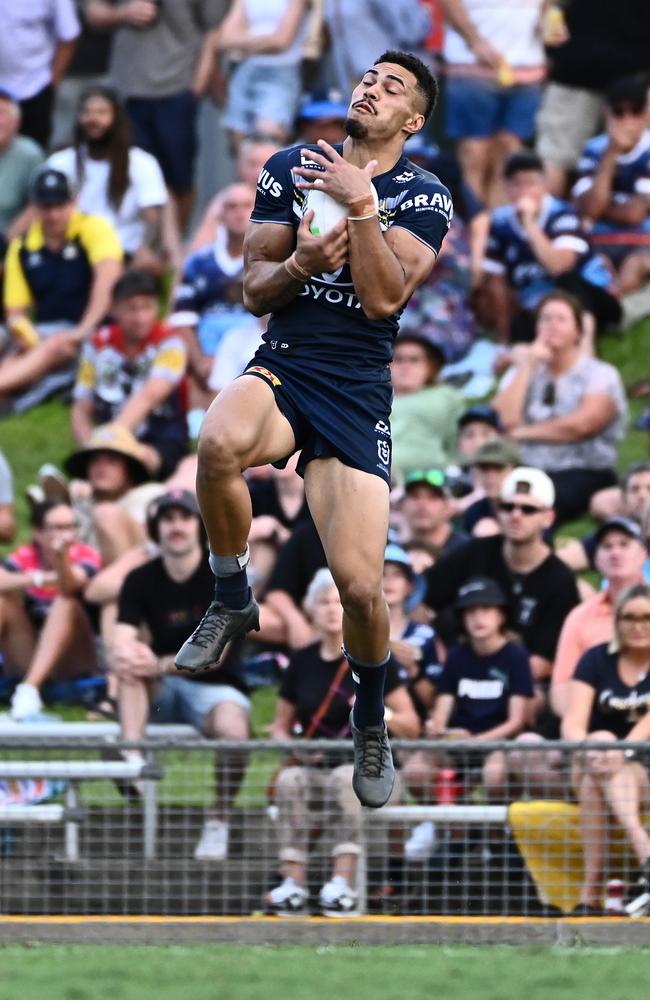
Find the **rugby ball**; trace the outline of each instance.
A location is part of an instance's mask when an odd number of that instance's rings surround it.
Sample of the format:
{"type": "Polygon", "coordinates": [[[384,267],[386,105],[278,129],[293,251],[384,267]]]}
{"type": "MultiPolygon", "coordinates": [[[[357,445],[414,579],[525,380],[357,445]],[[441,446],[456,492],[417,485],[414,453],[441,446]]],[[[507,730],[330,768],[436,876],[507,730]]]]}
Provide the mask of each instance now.
{"type": "MultiPolygon", "coordinates": [[[[314,216],[310,224],[310,230],[314,235],[321,236],[330,231],[338,222],[348,217],[348,208],[318,188],[308,189],[305,207],[305,211],[314,210],[314,216]]],[[[378,197],[375,187],[371,184],[371,189],[376,209],[379,205],[378,197]]]]}

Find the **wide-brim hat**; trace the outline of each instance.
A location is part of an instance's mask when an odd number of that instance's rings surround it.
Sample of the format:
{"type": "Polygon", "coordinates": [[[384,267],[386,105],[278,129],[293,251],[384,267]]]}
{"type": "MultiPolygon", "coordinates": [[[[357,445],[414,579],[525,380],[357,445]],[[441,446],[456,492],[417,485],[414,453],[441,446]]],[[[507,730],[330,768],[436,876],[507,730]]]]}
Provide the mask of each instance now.
{"type": "Polygon", "coordinates": [[[127,428],[117,424],[104,424],[95,428],[85,446],[70,455],[64,462],[64,468],[68,475],[75,478],[86,479],[88,466],[92,456],[100,452],[107,452],[118,455],[124,459],[128,468],[130,478],[134,486],[149,480],[150,476],[148,469],[140,457],[138,442],[133,435],[127,428]]]}

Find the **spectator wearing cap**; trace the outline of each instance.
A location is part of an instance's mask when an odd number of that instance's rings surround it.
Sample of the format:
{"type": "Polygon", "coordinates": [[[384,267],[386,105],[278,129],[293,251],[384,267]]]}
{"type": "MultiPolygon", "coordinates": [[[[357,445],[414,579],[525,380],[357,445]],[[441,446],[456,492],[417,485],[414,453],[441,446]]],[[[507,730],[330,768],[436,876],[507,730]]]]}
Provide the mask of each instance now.
{"type": "Polygon", "coordinates": [[[553,481],[556,493],[556,523],[561,524],[585,513],[595,492],[616,483],[617,446],[625,431],[628,412],[625,392],[619,372],[614,366],[584,354],[582,350],[582,311],[578,301],[560,291],[550,292],[541,302],[537,312],[535,341],[528,348],[521,346],[515,365],[504,377],[499,391],[492,401],[510,436],[520,444],[524,463],[546,470],[553,481]]]}
{"type": "Polygon", "coordinates": [[[404,524],[405,541],[411,542],[416,540],[433,546],[439,557],[450,553],[463,546],[468,540],[466,535],[454,529],[451,520],[453,509],[449,496],[449,491],[444,471],[440,469],[414,469],[407,473],[404,482],[404,494],[401,504],[401,512],[404,524]]]}
{"type": "Polygon", "coordinates": [[[622,314],[620,305],[613,291],[611,268],[592,250],[585,225],[572,207],[549,194],[545,183],[543,163],[537,155],[528,150],[512,154],[504,168],[508,201],[492,211],[484,267],[486,278],[486,295],[490,298],[493,321],[503,342],[531,342],[535,335],[535,312],[544,296],[556,288],[569,292],[578,298],[587,313],[584,328],[592,341],[594,333],[619,322],[622,314]]]}
{"type": "Polygon", "coordinates": [[[583,148],[578,166],[578,176],[571,193],[582,215],[593,222],[591,237],[592,244],[604,252],[618,269],[621,294],[628,294],[640,289],[650,275],[650,130],[648,126],[648,80],[640,76],[618,80],[610,87],[605,100],[605,132],[590,139],[583,148]]]}
{"type": "Polygon", "coordinates": [[[320,138],[332,145],[343,142],[347,135],[344,125],[347,115],[348,105],[343,99],[340,92],[334,89],[315,91],[304,96],[298,109],[296,120],[296,127],[298,134],[297,142],[307,144],[316,144],[320,138]]]}
{"type": "MultiPolygon", "coordinates": [[[[593,516],[606,520],[619,516],[632,519],[640,523],[646,510],[650,510],[650,461],[646,460],[634,463],[625,470],[620,486],[610,488],[600,492],[593,497],[590,511],[593,516]]],[[[557,554],[576,573],[593,568],[596,548],[596,532],[592,532],[580,539],[563,539],[557,550],[557,554]]]]}
{"type": "Polygon", "coordinates": [[[158,281],[147,271],[128,271],[114,286],[112,313],[115,323],[101,328],[84,346],[74,387],[71,426],[75,440],[82,446],[88,441],[95,426],[112,422],[126,428],[138,439],[140,458],[153,476],[162,480],[171,474],[188,449],[188,438],[184,379],[187,359],[185,342],[180,334],[158,320],[158,281]]]}
{"type": "Polygon", "coordinates": [[[488,576],[499,584],[509,601],[512,624],[529,653],[532,672],[537,684],[548,684],[560,632],[568,612],[580,601],[574,575],[554,553],[544,539],[544,533],[553,525],[555,493],[552,481],[542,470],[521,466],[513,470],[502,483],[498,511],[501,535],[472,539],[456,551],[444,556],[425,573],[427,584],[425,603],[438,613],[436,628],[446,645],[452,644],[456,634],[455,622],[450,613],[459,590],[472,576],[488,576]]]}
{"type": "Polygon", "coordinates": [[[466,409],[459,418],[457,422],[457,442],[456,446],[458,453],[461,457],[468,458],[487,439],[501,434],[503,430],[499,414],[491,405],[479,404],[466,409]]]}
{"type": "Polygon", "coordinates": [[[394,473],[398,481],[402,481],[408,470],[424,466],[444,468],[454,455],[455,445],[454,426],[463,409],[463,400],[459,391],[453,387],[437,381],[440,370],[444,363],[444,352],[438,344],[423,333],[404,328],[398,335],[395,345],[392,366],[392,381],[395,395],[391,417],[393,452],[392,458],[394,473]]]}
{"type": "MultiPolygon", "coordinates": [[[[157,722],[183,722],[193,725],[209,738],[241,740],[248,739],[250,703],[242,675],[238,644],[231,645],[218,670],[196,675],[184,675],[175,670],[173,660],[187,632],[196,626],[212,598],[213,582],[208,563],[206,539],[196,498],[186,490],[174,490],[161,495],[149,507],[148,530],[151,541],[159,547],[159,556],[128,574],[120,591],[117,621],[110,637],[109,650],[110,664],[119,681],[118,695],[122,736],[127,740],[142,740],[150,714],[157,722]]],[[[216,770],[216,797],[193,855],[199,860],[222,861],[227,856],[230,811],[245,770],[245,756],[238,751],[224,755],[216,770]]]]}
{"type": "Polygon", "coordinates": [[[574,608],[567,617],[560,634],[551,680],[550,699],[553,710],[559,717],[563,717],[568,701],[569,683],[580,658],[590,647],[612,641],[614,630],[614,608],[621,593],[631,586],[644,582],[644,570],[648,555],[647,545],[639,522],[618,515],[602,524],[596,533],[595,565],[603,579],[603,587],[599,592],[574,608]]]}
{"type": "Polygon", "coordinates": [[[463,530],[469,535],[480,537],[501,532],[501,528],[498,522],[498,503],[502,484],[509,473],[517,466],[521,464],[521,455],[518,446],[507,438],[493,437],[483,442],[465,462],[471,471],[475,487],[483,495],[464,510],[462,521],[463,530]]]}
{"type": "MultiPolygon", "coordinates": [[[[441,768],[458,768],[457,781],[467,796],[471,792],[472,786],[480,782],[488,796],[501,798],[508,793],[509,761],[517,757],[499,752],[487,753],[480,749],[481,741],[515,739],[524,730],[527,706],[534,693],[528,653],[514,638],[509,625],[509,602],[497,582],[485,577],[474,577],[462,586],[454,604],[461,641],[450,649],[436,684],[438,696],[425,724],[426,735],[441,741],[440,749],[420,751],[410,755],[404,766],[404,779],[410,792],[421,802],[432,802],[436,796],[436,777],[441,768]],[[465,740],[473,748],[460,752],[449,752],[444,749],[444,739],[465,740]]],[[[423,861],[429,857],[435,844],[435,832],[432,823],[422,823],[415,827],[405,845],[405,853],[408,860],[423,861]]]]}
{"type": "Polygon", "coordinates": [[[231,0],[229,10],[221,24],[206,35],[194,77],[193,90],[198,96],[206,93],[218,58],[238,53],[238,63],[229,80],[227,101],[223,123],[229,132],[231,153],[236,156],[243,137],[253,134],[266,135],[284,143],[289,138],[300,96],[302,51],[309,26],[308,3],[304,0],[287,0],[271,5],[251,4],[241,0],[231,0]]]}
{"type": "Polygon", "coordinates": [[[32,539],[5,558],[0,569],[0,649],[9,673],[21,677],[12,697],[11,717],[21,720],[37,715],[42,707],[40,692],[43,684],[56,672],[61,676],[73,676],[91,672],[96,657],[92,627],[81,598],[89,580],[101,567],[100,556],[96,550],[79,540],[77,519],[70,504],[57,501],[47,501],[36,506],[31,515],[32,539]]]}
{"type": "Polygon", "coordinates": [[[56,89],[64,75],[73,55],[80,29],[75,0],[30,0],[26,2],[4,4],[2,30],[0,34],[0,87],[8,89],[20,103],[22,118],[21,130],[46,150],[49,142],[54,97],[56,89]]]}
{"type": "Polygon", "coordinates": [[[31,200],[35,209],[35,218],[24,236],[12,239],[7,253],[4,292],[4,304],[7,325],[14,337],[17,353],[0,366],[0,398],[7,398],[25,389],[18,409],[24,409],[71,382],[76,358],[81,345],[108,313],[113,286],[121,271],[122,251],[115,231],[105,219],[78,212],[69,183],[64,173],[44,167],[35,177],[31,190],[31,200]]]}
{"type": "Polygon", "coordinates": [[[0,88],[0,234],[9,239],[16,235],[12,225],[26,207],[29,199],[29,187],[30,179],[43,162],[43,152],[33,139],[23,135],[18,135],[21,117],[19,104],[8,91],[0,88]]]}
{"type": "Polygon", "coordinates": [[[419,623],[409,617],[407,606],[416,584],[416,576],[408,553],[397,543],[388,543],[384,557],[383,590],[388,608],[390,621],[390,649],[399,665],[400,677],[406,685],[416,710],[423,722],[432,707],[436,692],[436,680],[442,670],[435,640],[435,633],[430,625],[419,623]]]}

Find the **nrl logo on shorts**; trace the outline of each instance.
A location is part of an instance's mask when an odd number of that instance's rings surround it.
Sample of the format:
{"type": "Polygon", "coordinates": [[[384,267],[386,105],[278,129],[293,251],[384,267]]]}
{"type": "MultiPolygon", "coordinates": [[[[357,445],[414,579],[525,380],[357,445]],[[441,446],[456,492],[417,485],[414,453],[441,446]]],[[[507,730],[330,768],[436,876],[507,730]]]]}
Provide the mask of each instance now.
{"type": "Polygon", "coordinates": [[[390,428],[388,424],[381,420],[376,423],[374,430],[380,434],[390,436],[390,428]]]}
{"type": "Polygon", "coordinates": [[[390,445],[388,441],[381,439],[377,440],[377,446],[378,456],[380,460],[384,465],[388,466],[390,459],[390,445]]]}
{"type": "Polygon", "coordinates": [[[399,183],[406,183],[409,181],[414,179],[417,175],[414,171],[409,171],[407,170],[402,173],[394,177],[394,180],[399,183]]]}

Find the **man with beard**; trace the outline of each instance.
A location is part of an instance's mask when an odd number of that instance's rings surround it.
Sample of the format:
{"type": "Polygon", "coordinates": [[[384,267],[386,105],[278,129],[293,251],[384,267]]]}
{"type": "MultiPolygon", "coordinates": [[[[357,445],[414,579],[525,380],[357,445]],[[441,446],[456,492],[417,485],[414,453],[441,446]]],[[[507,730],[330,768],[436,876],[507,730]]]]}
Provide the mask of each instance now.
{"type": "Polygon", "coordinates": [[[389,365],[400,313],[413,291],[430,273],[453,214],[450,195],[437,179],[405,158],[404,141],[422,129],[437,97],[437,83],[427,67],[411,54],[391,51],[380,56],[353,92],[345,125],[348,138],[336,148],[321,140],[312,147],[297,146],[274,154],[261,172],[255,205],[245,243],[244,304],[254,315],[272,314],[262,344],[246,371],[218,395],[204,421],[199,443],[197,489],[211,548],[210,563],[217,579],[214,603],[176,657],[176,666],[192,673],[213,667],[229,640],[259,626],[258,607],[251,595],[246,573],[251,512],[250,496],[241,470],[268,463],[284,464],[295,451],[301,452],[297,470],[304,475],[307,500],[344,608],[344,650],[352,669],[356,695],[352,716],[355,765],[353,787],[362,804],[380,808],[390,796],[395,774],[384,722],[383,689],[388,660],[389,618],[382,590],[383,558],[388,528],[391,444],[389,423],[392,394],[389,365]],[[310,232],[315,213],[309,208],[309,192],[317,188],[338,202],[348,215],[322,236],[310,232]]]}
{"type": "Polygon", "coordinates": [[[147,268],[160,275],[175,254],[174,246],[164,245],[170,227],[163,225],[168,196],[161,168],[153,155],[131,144],[128,119],[116,93],[107,87],[97,85],[85,90],[78,107],[73,144],[52,154],[48,161],[49,166],[64,173],[77,193],[77,203],[80,211],[102,216],[114,226],[128,262],[135,268],[147,268]]]}
{"type": "MultiPolygon", "coordinates": [[[[110,662],[119,682],[118,697],[123,738],[135,742],[143,737],[151,708],[156,722],[188,722],[201,730],[207,738],[241,740],[249,738],[248,716],[250,704],[242,678],[237,644],[231,645],[219,670],[194,676],[180,676],[173,668],[173,656],[186,631],[199,621],[210,600],[214,582],[206,558],[204,534],[196,498],[186,490],[171,490],[155,500],[149,508],[148,529],[151,540],[159,546],[160,556],[128,574],[120,592],[118,618],[109,640],[110,662]]],[[[225,755],[216,770],[216,799],[193,855],[199,860],[219,861],[226,858],[228,835],[228,813],[245,771],[245,755],[235,751],[225,755]]]]}

